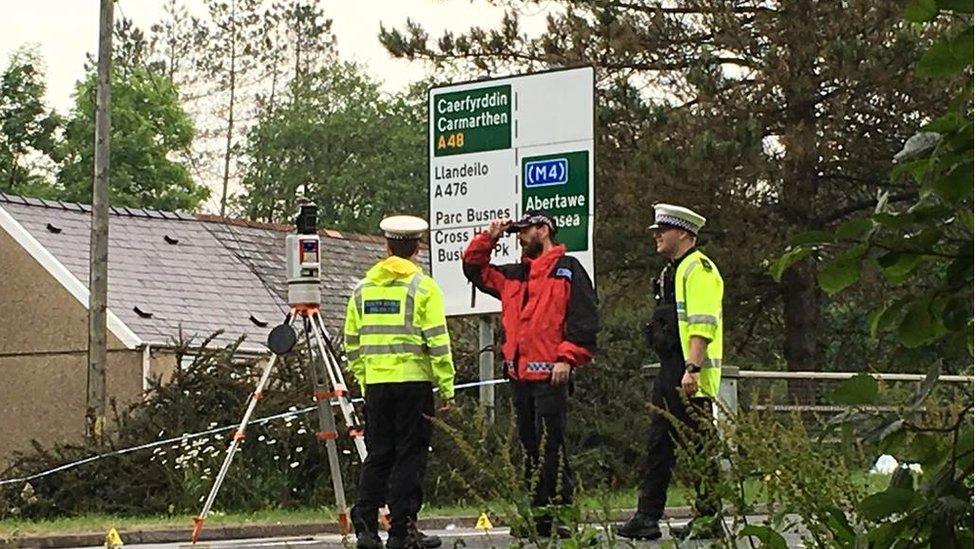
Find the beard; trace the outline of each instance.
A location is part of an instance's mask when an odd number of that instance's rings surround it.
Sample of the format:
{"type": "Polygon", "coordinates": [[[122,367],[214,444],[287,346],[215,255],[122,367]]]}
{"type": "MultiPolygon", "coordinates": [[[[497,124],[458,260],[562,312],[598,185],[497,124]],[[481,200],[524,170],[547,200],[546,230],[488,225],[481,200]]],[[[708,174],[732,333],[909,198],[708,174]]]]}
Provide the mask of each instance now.
{"type": "Polygon", "coordinates": [[[543,248],[543,244],[540,238],[533,238],[523,244],[523,251],[524,255],[530,258],[535,258],[539,256],[542,252],[543,248]]]}

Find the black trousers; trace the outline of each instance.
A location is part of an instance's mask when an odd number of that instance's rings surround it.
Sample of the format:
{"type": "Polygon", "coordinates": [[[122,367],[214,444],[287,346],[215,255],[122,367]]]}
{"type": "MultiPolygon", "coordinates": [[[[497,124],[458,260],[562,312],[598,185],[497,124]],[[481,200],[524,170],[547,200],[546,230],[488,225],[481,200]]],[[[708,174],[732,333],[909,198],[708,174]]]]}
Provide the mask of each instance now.
{"type": "Polygon", "coordinates": [[[404,535],[410,523],[415,520],[422,503],[422,485],[433,427],[427,416],[434,416],[434,400],[431,382],[377,383],[368,385],[366,393],[366,410],[365,441],[368,453],[361,472],[357,501],[352,511],[352,518],[357,534],[377,531],[378,508],[387,502],[390,510],[390,535],[404,535]]]}
{"type": "Polygon", "coordinates": [[[547,382],[527,382],[513,381],[512,386],[518,431],[525,456],[525,478],[527,489],[532,490],[533,481],[537,478],[532,502],[533,506],[544,506],[551,503],[572,504],[573,488],[571,471],[565,446],[565,438],[569,392],[569,384],[551,385],[547,382]]]}
{"type": "MultiPolygon", "coordinates": [[[[651,401],[654,406],[665,410],[690,429],[691,436],[680,436],[669,418],[657,411],[653,412],[647,439],[647,458],[638,503],[638,511],[658,521],[662,518],[666,502],[667,491],[676,459],[675,451],[678,445],[689,445],[692,451],[701,452],[708,437],[714,436],[715,431],[702,423],[702,418],[711,418],[711,400],[707,398],[693,398],[689,400],[690,409],[680,395],[680,385],[685,369],[683,361],[678,356],[678,360],[662,360],[662,368],[651,389],[651,401]]],[[[720,505],[709,497],[707,480],[717,478],[718,468],[714,460],[709,460],[709,470],[703,475],[693,475],[696,495],[695,509],[698,516],[718,516],[720,505]]]]}

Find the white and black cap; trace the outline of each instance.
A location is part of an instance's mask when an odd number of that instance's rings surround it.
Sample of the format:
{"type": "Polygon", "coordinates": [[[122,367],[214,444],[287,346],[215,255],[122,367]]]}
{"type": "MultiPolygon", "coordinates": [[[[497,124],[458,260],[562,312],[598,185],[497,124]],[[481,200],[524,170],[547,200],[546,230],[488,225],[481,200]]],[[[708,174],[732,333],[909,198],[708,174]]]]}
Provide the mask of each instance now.
{"type": "Polygon", "coordinates": [[[427,222],[423,219],[418,217],[407,215],[397,215],[384,218],[380,223],[380,229],[383,231],[386,238],[392,240],[408,240],[421,239],[428,230],[429,226],[427,222]]]}
{"type": "Polygon", "coordinates": [[[653,230],[670,227],[674,227],[686,230],[694,235],[697,235],[706,222],[706,218],[695,212],[685,207],[662,203],[654,205],[655,213],[654,223],[647,228],[653,230]]]}
{"type": "Polygon", "coordinates": [[[540,210],[527,210],[521,218],[511,224],[506,230],[507,233],[516,233],[525,228],[538,225],[547,225],[550,229],[550,234],[556,234],[557,230],[557,226],[555,220],[545,212],[540,210]]]}

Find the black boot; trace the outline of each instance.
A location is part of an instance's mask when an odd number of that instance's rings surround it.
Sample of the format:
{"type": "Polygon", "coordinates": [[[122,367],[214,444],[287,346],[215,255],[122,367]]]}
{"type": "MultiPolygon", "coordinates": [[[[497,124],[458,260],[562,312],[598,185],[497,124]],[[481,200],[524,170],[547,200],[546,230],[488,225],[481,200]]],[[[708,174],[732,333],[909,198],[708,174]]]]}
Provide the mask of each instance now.
{"type": "Polygon", "coordinates": [[[724,538],[724,532],[721,519],[714,517],[697,517],[684,526],[671,528],[671,533],[672,537],[677,539],[692,540],[719,539],[724,538]]]}
{"type": "Polygon", "coordinates": [[[358,549],[383,549],[384,545],[381,539],[377,533],[357,533],[356,538],[357,536],[356,547],[358,549]]]}
{"type": "Polygon", "coordinates": [[[377,524],[378,518],[378,512],[375,508],[371,510],[364,510],[361,506],[355,505],[350,513],[357,539],[356,544],[357,549],[383,549],[383,544],[378,534],[377,524]]]}
{"type": "Polygon", "coordinates": [[[386,549],[422,549],[419,533],[416,529],[408,527],[404,530],[391,528],[386,544],[386,549]]]}
{"type": "Polygon", "coordinates": [[[572,530],[567,526],[561,524],[555,523],[551,517],[544,517],[536,520],[536,532],[540,538],[551,538],[554,532],[559,539],[569,539],[572,535],[572,530]]]}
{"type": "Polygon", "coordinates": [[[419,544],[420,547],[424,549],[436,549],[442,546],[442,541],[439,536],[426,534],[418,530],[415,525],[411,525],[410,529],[411,535],[413,535],[419,544]]]}
{"type": "Polygon", "coordinates": [[[560,539],[568,539],[572,537],[573,533],[572,529],[568,526],[559,524],[555,526],[555,532],[556,536],[560,539]]]}
{"type": "Polygon", "coordinates": [[[658,521],[643,513],[638,512],[627,522],[623,525],[615,528],[614,531],[618,536],[635,540],[655,540],[661,538],[662,534],[658,521]]]}

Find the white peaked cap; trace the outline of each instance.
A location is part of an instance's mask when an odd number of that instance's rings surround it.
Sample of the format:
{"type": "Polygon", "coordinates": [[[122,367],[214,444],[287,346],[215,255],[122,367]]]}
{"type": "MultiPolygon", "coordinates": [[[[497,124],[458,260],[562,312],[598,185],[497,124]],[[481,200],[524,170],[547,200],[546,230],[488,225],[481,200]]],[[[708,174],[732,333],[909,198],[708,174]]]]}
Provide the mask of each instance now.
{"type": "Polygon", "coordinates": [[[388,239],[403,240],[422,238],[429,228],[427,221],[418,217],[407,215],[397,215],[384,218],[380,224],[380,228],[388,239]]]}
{"type": "Polygon", "coordinates": [[[706,222],[706,218],[695,212],[687,208],[679,206],[661,203],[654,206],[655,212],[655,218],[654,223],[647,228],[652,230],[658,229],[662,226],[672,226],[687,230],[693,234],[697,235],[706,222]]]}

